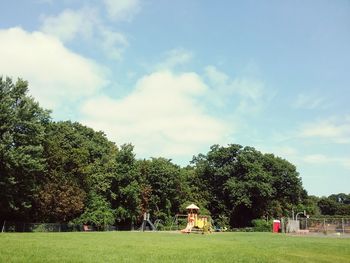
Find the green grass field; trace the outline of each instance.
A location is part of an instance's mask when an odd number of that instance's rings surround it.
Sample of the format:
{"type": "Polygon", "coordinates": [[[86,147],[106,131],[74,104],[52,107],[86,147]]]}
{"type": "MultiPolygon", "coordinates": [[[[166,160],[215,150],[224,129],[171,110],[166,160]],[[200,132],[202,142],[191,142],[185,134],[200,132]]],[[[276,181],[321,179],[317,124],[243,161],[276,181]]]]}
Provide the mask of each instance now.
{"type": "Polygon", "coordinates": [[[152,233],[148,232],[89,232],[85,233],[77,232],[73,233],[0,233],[0,262],[350,262],[350,238],[334,238],[295,236],[287,236],[282,234],[260,233],[215,233],[210,235],[186,234],[159,232],[152,233]]]}

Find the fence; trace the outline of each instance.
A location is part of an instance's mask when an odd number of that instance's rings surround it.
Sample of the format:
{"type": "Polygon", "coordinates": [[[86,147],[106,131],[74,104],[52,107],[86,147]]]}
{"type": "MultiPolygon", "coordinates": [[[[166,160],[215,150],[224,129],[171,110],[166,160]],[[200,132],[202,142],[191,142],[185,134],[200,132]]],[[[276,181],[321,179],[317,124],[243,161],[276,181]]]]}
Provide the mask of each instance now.
{"type": "Polygon", "coordinates": [[[335,233],[346,234],[350,234],[350,218],[300,218],[298,221],[294,220],[288,219],[287,232],[297,232],[301,230],[306,230],[312,233],[319,233],[330,234],[335,233]]]}
{"type": "MultiPolygon", "coordinates": [[[[90,231],[95,231],[100,230],[95,227],[90,225],[88,226],[80,225],[65,224],[55,223],[36,223],[16,222],[4,221],[2,226],[1,227],[1,232],[67,232],[86,231],[87,229],[90,231]]],[[[109,225],[104,227],[105,232],[106,231],[110,231],[115,230],[117,229],[113,226],[109,226],[109,225]]]]}
{"type": "Polygon", "coordinates": [[[305,219],[300,220],[300,228],[303,229],[309,230],[311,232],[333,233],[337,233],[350,234],[350,218],[308,218],[310,219],[305,218],[305,219]]]}

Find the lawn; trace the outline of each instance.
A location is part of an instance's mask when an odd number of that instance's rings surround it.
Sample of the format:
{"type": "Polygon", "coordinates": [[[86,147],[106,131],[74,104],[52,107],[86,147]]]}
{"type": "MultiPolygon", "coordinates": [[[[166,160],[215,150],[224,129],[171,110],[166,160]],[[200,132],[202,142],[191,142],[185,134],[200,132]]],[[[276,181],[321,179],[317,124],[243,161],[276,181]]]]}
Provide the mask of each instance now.
{"type": "Polygon", "coordinates": [[[209,235],[168,233],[164,232],[85,232],[67,233],[0,233],[0,262],[350,262],[350,238],[329,238],[321,237],[287,236],[283,234],[261,233],[216,233],[209,235]]]}

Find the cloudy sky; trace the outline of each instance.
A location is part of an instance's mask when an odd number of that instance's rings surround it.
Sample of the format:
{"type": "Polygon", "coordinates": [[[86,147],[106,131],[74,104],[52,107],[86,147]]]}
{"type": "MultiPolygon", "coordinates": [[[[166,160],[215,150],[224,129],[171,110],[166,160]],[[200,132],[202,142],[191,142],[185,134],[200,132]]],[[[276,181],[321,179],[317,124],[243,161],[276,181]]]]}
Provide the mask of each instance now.
{"type": "Polygon", "coordinates": [[[73,120],[105,132],[110,139],[118,144],[133,142],[138,157],[165,156],[185,166],[195,154],[207,152],[211,144],[235,143],[252,146],[263,152],[271,152],[296,164],[309,194],[322,195],[350,191],[350,2],[346,0],[324,1],[270,1],[144,0],[105,0],[101,1],[57,0],[0,0],[1,11],[0,24],[0,75],[16,78],[20,77],[29,81],[31,94],[44,107],[52,109],[54,120],[73,120]]]}

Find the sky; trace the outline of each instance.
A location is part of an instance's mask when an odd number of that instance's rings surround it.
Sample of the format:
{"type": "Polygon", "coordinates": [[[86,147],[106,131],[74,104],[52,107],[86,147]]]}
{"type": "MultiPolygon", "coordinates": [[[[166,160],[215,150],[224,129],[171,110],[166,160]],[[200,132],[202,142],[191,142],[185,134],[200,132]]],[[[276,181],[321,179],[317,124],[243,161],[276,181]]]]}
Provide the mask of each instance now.
{"type": "Polygon", "coordinates": [[[273,153],[295,164],[308,194],[323,196],[341,192],[350,193],[350,43],[350,0],[285,1],[271,0],[242,1],[176,0],[89,0],[0,0],[1,11],[0,24],[0,75],[28,80],[30,93],[44,108],[51,109],[53,120],[72,120],[104,132],[115,144],[133,143],[138,158],[166,157],[181,165],[187,165],[194,155],[208,152],[211,145],[239,144],[253,147],[264,153],[273,153]]]}

